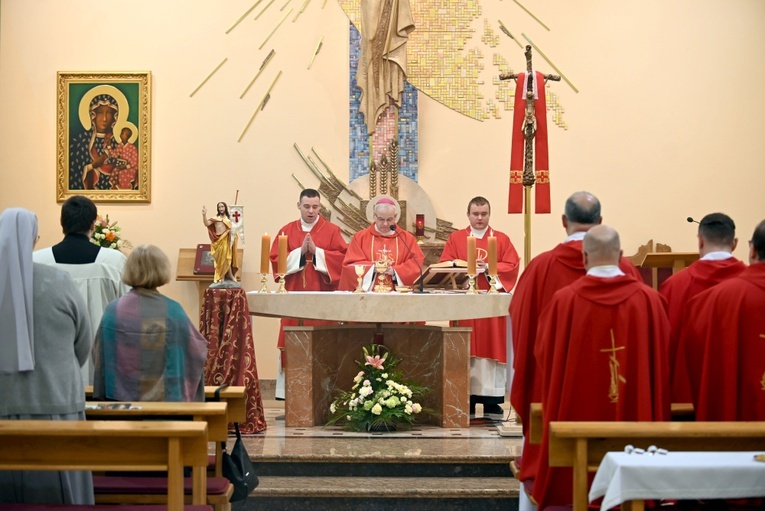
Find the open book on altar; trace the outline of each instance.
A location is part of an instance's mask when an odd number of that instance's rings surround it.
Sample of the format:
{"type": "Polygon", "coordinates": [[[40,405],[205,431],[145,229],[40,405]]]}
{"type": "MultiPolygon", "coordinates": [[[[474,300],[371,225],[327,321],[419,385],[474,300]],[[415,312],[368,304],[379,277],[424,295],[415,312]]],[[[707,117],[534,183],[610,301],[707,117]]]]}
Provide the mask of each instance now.
{"type": "Polygon", "coordinates": [[[454,260],[441,262],[430,265],[429,269],[432,268],[467,268],[468,265],[466,261],[459,259],[454,260]]]}
{"type": "MultiPolygon", "coordinates": [[[[467,267],[467,262],[462,260],[454,260],[435,263],[424,269],[422,277],[424,286],[434,288],[455,289],[461,289],[465,288],[465,284],[468,280],[467,267]]],[[[419,278],[414,281],[413,287],[419,285],[419,278]]]]}

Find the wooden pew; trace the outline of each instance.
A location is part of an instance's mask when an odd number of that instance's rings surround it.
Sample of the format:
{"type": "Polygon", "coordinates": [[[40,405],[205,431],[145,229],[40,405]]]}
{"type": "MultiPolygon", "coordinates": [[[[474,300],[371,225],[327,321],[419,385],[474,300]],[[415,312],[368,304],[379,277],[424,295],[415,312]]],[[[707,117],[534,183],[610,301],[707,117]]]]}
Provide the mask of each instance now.
{"type": "Polygon", "coordinates": [[[625,446],[629,444],[642,448],[655,445],[670,451],[751,451],[762,450],[765,440],[765,423],[759,422],[551,422],[549,429],[549,464],[553,467],[573,467],[573,511],[586,511],[588,504],[588,472],[595,472],[608,451],[623,451],[625,446]]]}
{"type": "MultiPolygon", "coordinates": [[[[226,402],[228,406],[227,410],[229,423],[237,422],[242,423],[246,422],[247,418],[246,413],[246,404],[247,400],[246,387],[242,386],[228,386],[219,392],[219,398],[221,402],[226,402]]],[[[214,399],[217,386],[204,386],[205,401],[211,401],[214,399]]],[[[93,392],[93,385],[85,386],[86,401],[92,400],[93,392]]]]}
{"type": "MultiPolygon", "coordinates": [[[[533,444],[541,444],[543,437],[543,414],[542,403],[532,403],[530,406],[529,431],[529,442],[533,444]]],[[[671,406],[671,414],[673,419],[684,419],[693,416],[694,410],[692,403],[673,403],[671,406]]]]}
{"type": "MultiPolygon", "coordinates": [[[[228,432],[228,414],[226,402],[138,402],[124,403],[108,401],[101,402],[86,402],[86,416],[88,420],[94,419],[101,420],[111,419],[130,420],[139,420],[160,418],[164,419],[181,420],[188,417],[193,422],[207,422],[207,441],[215,443],[215,477],[222,478],[222,451],[221,444],[227,442],[228,432]]],[[[230,508],[228,500],[233,492],[233,486],[228,485],[226,490],[222,493],[208,494],[208,502],[214,505],[220,511],[225,511],[230,508]]],[[[135,502],[135,494],[106,494],[96,493],[96,503],[135,502]]],[[[146,497],[143,502],[155,502],[158,500],[146,497]]],[[[193,476],[197,477],[196,468],[193,476]]]]}
{"type": "Polygon", "coordinates": [[[0,470],[148,470],[167,471],[168,485],[166,498],[168,511],[181,511],[184,505],[183,484],[183,465],[194,467],[192,503],[196,505],[204,504],[206,500],[206,477],[204,469],[207,463],[207,425],[203,423],[164,421],[143,422],[123,421],[0,421],[0,470]]]}

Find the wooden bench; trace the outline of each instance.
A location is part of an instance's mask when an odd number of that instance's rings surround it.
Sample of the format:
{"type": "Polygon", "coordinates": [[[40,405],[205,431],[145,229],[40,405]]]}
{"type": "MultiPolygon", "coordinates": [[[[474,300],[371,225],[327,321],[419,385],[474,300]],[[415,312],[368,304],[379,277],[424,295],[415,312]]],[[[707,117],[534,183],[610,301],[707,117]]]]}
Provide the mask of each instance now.
{"type": "Polygon", "coordinates": [[[36,420],[14,421],[2,420],[0,424],[0,470],[147,470],[166,471],[168,479],[166,501],[168,511],[181,511],[184,505],[183,484],[183,466],[191,466],[195,469],[192,481],[192,504],[203,505],[206,500],[207,426],[203,423],[164,421],[141,422],[127,421],[40,421],[36,420]]]}
{"type": "MultiPolygon", "coordinates": [[[[529,430],[529,442],[533,444],[541,444],[543,437],[543,412],[542,403],[531,403],[530,407],[529,430]]],[[[682,420],[694,415],[693,403],[673,403],[671,406],[671,413],[673,420],[682,420]]]]}
{"type": "MultiPolygon", "coordinates": [[[[242,386],[228,386],[220,391],[219,396],[220,402],[227,402],[228,423],[236,422],[243,423],[247,421],[246,408],[247,398],[246,387],[242,386]]],[[[214,386],[204,386],[205,401],[213,401],[215,397],[215,391],[220,387],[214,386]]],[[[85,394],[87,400],[92,400],[93,392],[93,386],[85,386],[85,394]]]]}
{"type": "MultiPolygon", "coordinates": [[[[209,480],[210,490],[207,494],[207,502],[215,506],[217,511],[226,511],[230,509],[229,499],[233,493],[233,488],[222,475],[222,444],[228,440],[228,414],[226,402],[138,402],[124,403],[108,401],[110,402],[86,402],[86,416],[88,420],[94,419],[103,420],[113,419],[126,420],[162,419],[185,420],[207,423],[207,441],[215,443],[215,477],[209,480]]],[[[161,503],[164,495],[151,493],[141,494],[139,485],[134,485],[127,481],[114,479],[107,476],[94,479],[96,494],[96,503],[129,503],[161,503]],[[118,487],[125,487],[125,493],[120,493],[118,487]]]]}
{"type": "Polygon", "coordinates": [[[551,422],[549,428],[549,464],[553,467],[573,467],[573,511],[586,511],[588,506],[588,472],[595,472],[608,451],[623,451],[628,444],[643,448],[653,445],[672,451],[752,451],[761,450],[765,444],[765,423],[761,422],[551,422]]]}

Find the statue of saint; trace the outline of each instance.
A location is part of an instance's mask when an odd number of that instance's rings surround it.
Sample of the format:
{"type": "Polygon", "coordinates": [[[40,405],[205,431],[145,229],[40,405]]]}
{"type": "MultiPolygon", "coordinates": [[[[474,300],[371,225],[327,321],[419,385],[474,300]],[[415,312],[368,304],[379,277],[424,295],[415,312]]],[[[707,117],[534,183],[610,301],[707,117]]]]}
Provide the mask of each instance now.
{"type": "Polygon", "coordinates": [[[211,243],[211,252],[214,262],[214,283],[209,287],[241,287],[235,278],[239,263],[237,259],[237,246],[238,236],[236,232],[231,230],[231,222],[228,207],[225,202],[217,202],[217,213],[215,217],[207,218],[207,209],[204,205],[202,209],[203,222],[207,228],[211,243]]]}

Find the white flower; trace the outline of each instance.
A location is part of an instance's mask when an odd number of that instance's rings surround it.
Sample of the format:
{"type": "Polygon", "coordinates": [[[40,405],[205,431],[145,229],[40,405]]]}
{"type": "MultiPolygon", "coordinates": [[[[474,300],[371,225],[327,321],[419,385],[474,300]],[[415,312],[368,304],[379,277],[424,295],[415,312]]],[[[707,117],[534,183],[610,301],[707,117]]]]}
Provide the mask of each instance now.
{"type": "Polygon", "coordinates": [[[407,397],[403,396],[400,399],[400,400],[402,403],[406,403],[407,401],[407,397]]]}
{"type": "Polygon", "coordinates": [[[359,395],[364,397],[368,396],[373,393],[373,389],[371,387],[365,386],[359,390],[359,395]]]}
{"type": "Polygon", "coordinates": [[[411,415],[413,411],[411,404],[407,404],[404,410],[406,414],[411,415]]]}
{"type": "Polygon", "coordinates": [[[382,378],[386,378],[387,380],[388,376],[388,373],[382,373],[381,376],[382,378]]]}
{"type": "Polygon", "coordinates": [[[336,411],[336,406],[334,401],[330,406],[330,411],[331,413],[335,413],[336,411]]]}
{"type": "Polygon", "coordinates": [[[412,409],[414,412],[415,413],[420,413],[422,410],[422,406],[418,403],[413,403],[412,405],[412,409]]]}
{"type": "Polygon", "coordinates": [[[103,234],[105,238],[105,235],[110,233],[110,230],[108,228],[104,228],[102,231],[102,236],[103,234]]]}
{"type": "Polygon", "coordinates": [[[376,404],[372,407],[371,412],[372,414],[376,415],[380,415],[382,411],[382,408],[380,404],[376,404]]]}
{"type": "Polygon", "coordinates": [[[347,415],[346,418],[346,420],[350,421],[351,420],[351,416],[349,415],[347,415]]]}
{"type": "Polygon", "coordinates": [[[372,383],[368,380],[364,380],[363,385],[367,387],[369,387],[371,384],[372,383]]]}
{"type": "Polygon", "coordinates": [[[117,244],[116,243],[112,243],[110,246],[110,248],[114,249],[117,248],[117,244]]]}

